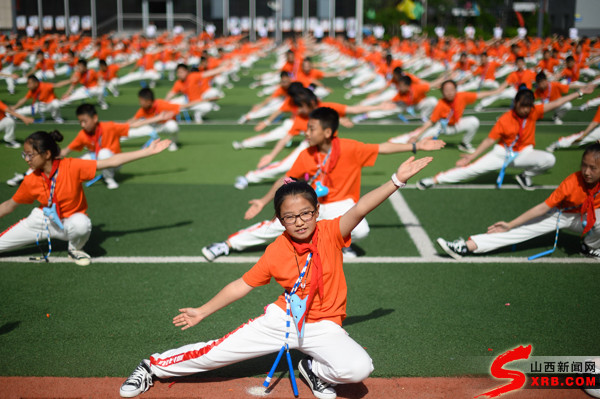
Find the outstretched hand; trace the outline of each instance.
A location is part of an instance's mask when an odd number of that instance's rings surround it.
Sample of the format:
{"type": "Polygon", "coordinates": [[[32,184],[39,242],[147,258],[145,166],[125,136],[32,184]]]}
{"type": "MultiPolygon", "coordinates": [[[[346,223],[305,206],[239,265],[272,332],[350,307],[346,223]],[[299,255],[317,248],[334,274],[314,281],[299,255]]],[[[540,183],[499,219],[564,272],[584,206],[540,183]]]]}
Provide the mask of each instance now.
{"type": "Polygon", "coordinates": [[[430,151],[442,149],[446,144],[443,140],[434,140],[433,137],[427,137],[416,143],[417,145],[417,149],[420,150],[430,151]]]}
{"type": "Polygon", "coordinates": [[[499,221],[494,224],[493,225],[488,227],[487,233],[489,234],[496,233],[506,232],[510,230],[509,224],[503,221],[499,221]]]}
{"type": "Polygon", "coordinates": [[[163,151],[167,148],[168,148],[171,143],[171,140],[163,140],[157,139],[153,141],[152,142],[146,149],[149,153],[149,155],[152,155],[157,154],[163,151]]]}
{"type": "Polygon", "coordinates": [[[249,201],[250,207],[246,212],[244,217],[246,220],[250,220],[256,216],[261,212],[264,207],[264,205],[261,200],[257,199],[252,199],[254,200],[249,201]]]}
{"type": "Polygon", "coordinates": [[[267,166],[268,165],[273,161],[274,157],[270,154],[265,154],[267,155],[262,156],[257,165],[257,168],[260,169],[267,166]]]}
{"type": "Polygon", "coordinates": [[[473,158],[472,154],[461,154],[459,159],[456,163],[456,166],[461,167],[467,166],[472,160],[473,158]]]}
{"type": "Polygon", "coordinates": [[[178,327],[181,327],[181,330],[184,330],[194,326],[200,322],[203,318],[200,313],[196,308],[183,308],[178,310],[181,313],[173,318],[173,324],[178,327]]]}
{"type": "Polygon", "coordinates": [[[397,177],[400,182],[406,183],[409,179],[415,175],[427,166],[433,159],[432,157],[425,157],[420,159],[416,159],[412,156],[401,164],[396,173],[397,177]]]}

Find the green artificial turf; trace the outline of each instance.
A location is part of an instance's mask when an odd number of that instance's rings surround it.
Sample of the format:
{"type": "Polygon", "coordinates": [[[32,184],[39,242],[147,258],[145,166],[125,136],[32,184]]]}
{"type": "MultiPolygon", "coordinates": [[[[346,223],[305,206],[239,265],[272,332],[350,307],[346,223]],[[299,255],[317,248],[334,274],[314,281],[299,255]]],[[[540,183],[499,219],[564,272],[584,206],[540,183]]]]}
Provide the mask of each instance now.
{"type": "MultiPolygon", "coordinates": [[[[494,357],[521,344],[533,344],[535,356],[596,355],[600,350],[594,326],[600,297],[596,286],[600,271],[594,264],[492,263],[397,264],[347,264],[348,314],[344,327],[373,357],[376,377],[486,374],[494,357]]],[[[170,323],[180,306],[200,306],[226,284],[242,275],[252,264],[118,264],[94,263],[85,269],[71,264],[4,263],[0,263],[0,375],[127,376],[142,357],[184,344],[218,338],[258,314],[282,292],[275,283],[254,290],[248,297],[214,314],[198,326],[182,333],[170,323]]],[[[93,256],[199,256],[201,247],[274,214],[269,206],[251,223],[242,219],[249,200],[262,196],[272,183],[266,182],[238,191],[233,186],[234,178],[251,169],[270,148],[234,151],[230,143],[254,134],[253,124],[239,126],[234,122],[259,99],[248,85],[253,75],[269,70],[273,57],[263,60],[219,101],[222,110],[209,114],[204,125],[181,125],[179,149],[123,166],[116,176],[121,188],[109,192],[101,181],[85,189],[94,230],[85,249],[93,256]]],[[[425,191],[403,189],[401,193],[432,241],[439,236],[449,239],[480,233],[497,220],[509,220],[545,199],[551,191],[436,189],[425,191]]],[[[388,201],[367,216],[371,235],[356,244],[358,252],[367,256],[419,256],[416,247],[388,201]]],[[[561,136],[582,130],[596,111],[569,111],[562,127],[541,122],[537,128],[537,148],[543,148],[561,136]]],[[[341,136],[375,144],[416,128],[414,124],[366,125],[340,129],[341,136]]],[[[98,112],[101,120],[127,121],[137,109],[138,83],[119,88],[121,97],[109,97],[110,110],[98,112]]],[[[580,166],[581,149],[556,151],[556,164],[550,171],[533,179],[536,185],[556,185],[580,166]]],[[[412,154],[380,155],[374,167],[363,169],[362,193],[388,180],[391,173],[412,154]]],[[[65,136],[65,146],[80,130],[75,121],[75,104],[62,110],[68,124],[17,125],[17,136],[22,142],[31,132],[58,128],[65,136]]],[[[441,137],[448,143],[445,150],[427,154],[435,159],[419,177],[429,176],[453,166],[460,154],[456,148],[462,136],[441,137]]],[[[275,355],[210,372],[209,376],[265,375],[275,355]]],[[[490,256],[528,256],[552,247],[552,233],[531,241],[493,252],[490,256]]],[[[0,182],[27,168],[19,151],[0,146],[0,182]]],[[[579,236],[562,231],[554,258],[579,259],[579,236]]],[[[484,140],[500,112],[478,114],[482,122],[474,143],[484,140]]],[[[25,205],[0,220],[2,230],[28,215],[33,206],[25,205]]],[[[362,99],[343,100],[342,82],[334,78],[325,80],[335,91],[325,100],[352,103],[362,99]]],[[[23,257],[40,253],[35,244],[6,254],[23,257]]],[[[66,256],[66,243],[53,240],[53,256],[66,256]]],[[[123,151],[137,150],[144,142],[143,138],[122,143],[123,151]]],[[[16,189],[0,183],[0,201],[10,198],[16,189]]],[[[497,174],[489,174],[468,183],[493,184],[497,174]]],[[[172,85],[162,80],[154,91],[162,98],[172,85]]],[[[21,86],[15,96],[0,98],[9,105],[25,93],[21,86]]],[[[505,184],[513,184],[517,170],[508,169],[505,184]]],[[[244,255],[261,255],[264,247],[245,250],[244,255]]]]}

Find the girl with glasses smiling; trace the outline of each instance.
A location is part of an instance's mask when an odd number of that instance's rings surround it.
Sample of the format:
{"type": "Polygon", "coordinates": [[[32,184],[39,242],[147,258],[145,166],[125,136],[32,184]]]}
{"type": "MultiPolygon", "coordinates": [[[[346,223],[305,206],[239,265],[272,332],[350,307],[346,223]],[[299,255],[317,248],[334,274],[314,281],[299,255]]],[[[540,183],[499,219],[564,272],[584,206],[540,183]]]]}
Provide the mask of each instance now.
{"type": "Polygon", "coordinates": [[[0,234],[0,252],[8,251],[29,244],[48,240],[49,254],[41,257],[47,261],[51,251],[51,238],[57,238],[68,242],[68,255],[77,265],[85,266],[90,264],[90,256],[82,250],[91,233],[91,221],[86,214],[87,204],[81,183],[94,177],[97,170],[116,167],[129,162],[156,154],[168,147],[170,141],[155,141],[148,147],[141,150],[117,154],[105,160],[88,160],[69,158],[61,159],[59,143],[64,139],[59,131],[47,132],[39,131],[30,135],[25,141],[22,156],[33,172],[26,176],[13,197],[0,204],[0,218],[10,214],[21,204],[30,204],[37,200],[41,206],[32,210],[29,216],[6,230],[0,234]]]}
{"type": "Polygon", "coordinates": [[[147,390],[153,383],[153,377],[164,378],[183,376],[214,369],[245,360],[276,352],[284,346],[290,349],[296,349],[307,355],[297,367],[317,398],[332,399],[337,397],[333,385],[359,382],[367,378],[373,370],[372,360],[362,346],[354,341],[341,326],[346,314],[347,288],[343,268],[342,248],[350,245],[350,234],[365,216],[379,205],[431,161],[431,157],[415,160],[413,156],[403,163],[387,182],[364,196],[349,210],[335,219],[317,221],[320,206],[314,189],[305,182],[285,182],[276,192],[274,198],[275,214],[286,229],[266,250],[264,254],[254,266],[240,278],[229,284],[205,304],[197,308],[181,308],[173,320],[174,325],[184,330],[197,324],[218,310],[245,296],[256,287],[268,284],[273,277],[285,290],[276,301],[265,308],[265,314],[252,320],[218,340],[197,343],[155,354],[141,362],[120,388],[121,397],[133,397],[147,390]],[[294,306],[299,302],[304,303],[304,309],[294,306]],[[294,317],[291,324],[289,309],[294,317]]]}

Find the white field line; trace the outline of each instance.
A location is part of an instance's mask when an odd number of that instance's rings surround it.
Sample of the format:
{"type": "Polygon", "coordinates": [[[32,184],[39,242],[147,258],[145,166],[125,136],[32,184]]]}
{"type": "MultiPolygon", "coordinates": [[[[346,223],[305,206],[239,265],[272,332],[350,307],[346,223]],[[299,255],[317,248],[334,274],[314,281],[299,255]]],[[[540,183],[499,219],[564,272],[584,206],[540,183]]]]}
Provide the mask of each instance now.
{"type": "Polygon", "coordinates": [[[416,216],[410,209],[404,198],[399,191],[397,191],[389,197],[389,199],[402,224],[406,227],[408,233],[420,253],[421,257],[428,259],[433,257],[436,253],[436,251],[429,237],[416,216]]]}
{"type": "MultiPolygon", "coordinates": [[[[433,187],[430,189],[479,189],[488,190],[492,189],[496,190],[497,189],[496,185],[492,184],[440,184],[433,187]]],[[[503,184],[501,190],[523,190],[520,186],[516,184],[503,184]]],[[[554,190],[559,186],[555,185],[540,185],[538,186],[533,186],[537,189],[550,190],[554,190]]],[[[407,184],[404,189],[408,188],[412,189],[416,188],[416,184],[407,184]]]]}
{"type": "MultiPolygon", "coordinates": [[[[539,264],[600,264],[596,259],[582,257],[572,257],[566,258],[546,256],[529,262],[526,257],[514,256],[483,256],[476,255],[465,257],[459,261],[436,254],[427,257],[363,257],[348,259],[343,263],[354,264],[400,264],[404,263],[413,264],[443,263],[454,264],[524,263],[539,264]]],[[[199,256],[126,256],[118,257],[102,257],[92,258],[92,265],[103,264],[173,264],[196,263],[208,263],[204,257],[199,256]]],[[[229,264],[252,264],[258,262],[259,256],[230,256],[217,259],[212,263],[229,264]]],[[[0,257],[0,263],[44,263],[37,261],[32,261],[26,256],[18,256],[16,257],[0,257]]],[[[49,263],[74,263],[71,259],[64,257],[58,257],[50,256],[49,263]]]]}

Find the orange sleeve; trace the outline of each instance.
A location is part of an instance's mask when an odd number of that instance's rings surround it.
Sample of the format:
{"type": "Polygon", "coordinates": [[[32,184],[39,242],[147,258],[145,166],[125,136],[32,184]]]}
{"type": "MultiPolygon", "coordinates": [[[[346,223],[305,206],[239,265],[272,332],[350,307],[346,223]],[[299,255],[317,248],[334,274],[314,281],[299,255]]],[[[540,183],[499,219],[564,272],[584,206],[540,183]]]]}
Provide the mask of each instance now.
{"type": "Polygon", "coordinates": [[[87,160],[75,158],[71,160],[73,167],[77,167],[79,172],[79,178],[81,181],[85,181],[93,179],[95,177],[97,169],[97,161],[93,160],[87,160]]]}
{"type": "Polygon", "coordinates": [[[477,101],[477,93],[473,92],[463,92],[462,97],[465,104],[471,104],[477,101]]]}
{"type": "Polygon", "coordinates": [[[545,201],[546,205],[547,205],[551,208],[556,208],[560,206],[560,205],[567,196],[567,195],[572,189],[569,183],[572,175],[568,176],[551,194],[545,201]]]}
{"type": "Polygon", "coordinates": [[[260,258],[256,264],[241,277],[245,283],[253,287],[263,286],[264,285],[269,284],[272,276],[271,271],[271,264],[270,259],[279,259],[278,243],[280,243],[276,240],[266,248],[265,253],[260,258]]]}
{"type": "Polygon", "coordinates": [[[599,106],[593,119],[593,122],[600,123],[600,106],[599,106]]]}
{"type": "Polygon", "coordinates": [[[307,148],[301,152],[296,160],[292,166],[285,175],[297,179],[304,179],[304,175],[309,172],[310,167],[307,165],[307,161],[309,161],[310,156],[307,148]]]}
{"type": "Polygon", "coordinates": [[[488,137],[493,139],[496,140],[500,139],[505,130],[504,121],[504,117],[500,117],[496,123],[493,127],[488,135],[488,137]]]}
{"type": "Polygon", "coordinates": [[[83,140],[83,136],[81,135],[85,135],[85,133],[82,129],[77,135],[71,142],[67,147],[71,150],[76,151],[81,151],[84,147],[86,142],[83,140]]]}
{"type": "Polygon", "coordinates": [[[441,118],[442,117],[441,114],[443,106],[441,105],[441,101],[437,101],[439,102],[437,103],[429,118],[431,122],[435,123],[439,121],[441,118]]]}
{"type": "Polygon", "coordinates": [[[140,119],[145,118],[145,113],[143,109],[141,108],[139,108],[135,114],[133,118],[136,119],[140,119]]]}
{"type": "Polygon", "coordinates": [[[26,178],[22,182],[14,195],[13,195],[12,199],[16,202],[20,204],[31,204],[38,198],[33,194],[32,185],[34,178],[27,178],[30,176],[26,176],[26,178]]]}
{"type": "Polygon", "coordinates": [[[129,124],[125,123],[115,123],[111,126],[119,137],[126,137],[128,134],[130,128],[129,124]]]}
{"type": "Polygon", "coordinates": [[[352,152],[355,154],[355,158],[358,163],[363,166],[373,166],[375,163],[379,153],[379,144],[368,144],[356,141],[354,143],[354,148],[352,152]]]}

